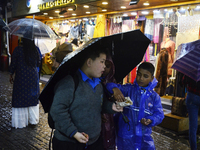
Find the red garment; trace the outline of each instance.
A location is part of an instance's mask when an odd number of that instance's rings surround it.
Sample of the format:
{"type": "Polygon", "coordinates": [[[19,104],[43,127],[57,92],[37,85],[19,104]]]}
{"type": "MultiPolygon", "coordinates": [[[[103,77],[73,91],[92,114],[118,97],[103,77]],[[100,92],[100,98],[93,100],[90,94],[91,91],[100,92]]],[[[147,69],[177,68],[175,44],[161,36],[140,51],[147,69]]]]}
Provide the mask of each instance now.
{"type": "Polygon", "coordinates": [[[192,93],[200,96],[200,81],[198,82],[197,82],[190,78],[184,75],[182,79],[182,83],[186,86],[187,86],[187,90],[192,93]]]}
{"type": "Polygon", "coordinates": [[[161,43],[161,49],[164,48],[166,48],[168,52],[169,56],[168,61],[168,75],[170,75],[171,77],[172,73],[172,68],[171,67],[174,61],[174,56],[175,46],[175,42],[170,40],[168,37],[166,40],[161,43]]]}

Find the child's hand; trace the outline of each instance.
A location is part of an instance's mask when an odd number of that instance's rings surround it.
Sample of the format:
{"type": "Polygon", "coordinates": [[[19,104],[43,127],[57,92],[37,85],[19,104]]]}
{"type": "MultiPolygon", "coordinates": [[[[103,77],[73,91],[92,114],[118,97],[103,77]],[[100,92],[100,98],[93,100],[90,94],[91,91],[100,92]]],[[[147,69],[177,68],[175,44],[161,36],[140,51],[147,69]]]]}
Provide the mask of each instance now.
{"type": "Polygon", "coordinates": [[[142,124],[147,126],[148,125],[152,122],[150,119],[148,119],[142,118],[140,121],[142,124]]]}
{"type": "Polygon", "coordinates": [[[116,101],[119,102],[124,102],[125,100],[124,96],[121,91],[117,88],[113,88],[113,92],[114,92],[113,96],[116,101]]]}
{"type": "Polygon", "coordinates": [[[89,139],[89,136],[83,132],[83,133],[78,132],[73,136],[78,142],[83,143],[87,143],[89,139]]]}

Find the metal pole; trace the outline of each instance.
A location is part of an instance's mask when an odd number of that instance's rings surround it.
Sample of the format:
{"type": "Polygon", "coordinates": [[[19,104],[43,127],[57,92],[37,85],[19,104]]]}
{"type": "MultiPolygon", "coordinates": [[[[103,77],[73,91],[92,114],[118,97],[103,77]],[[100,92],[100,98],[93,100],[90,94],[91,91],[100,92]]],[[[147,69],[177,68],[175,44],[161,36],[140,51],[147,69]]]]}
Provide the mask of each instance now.
{"type": "MultiPolygon", "coordinates": [[[[6,31],[6,36],[7,44],[7,48],[8,62],[9,66],[11,62],[11,55],[9,51],[9,35],[8,31],[6,31]]],[[[5,20],[8,25],[7,14],[7,6],[5,6],[5,20]]]]}

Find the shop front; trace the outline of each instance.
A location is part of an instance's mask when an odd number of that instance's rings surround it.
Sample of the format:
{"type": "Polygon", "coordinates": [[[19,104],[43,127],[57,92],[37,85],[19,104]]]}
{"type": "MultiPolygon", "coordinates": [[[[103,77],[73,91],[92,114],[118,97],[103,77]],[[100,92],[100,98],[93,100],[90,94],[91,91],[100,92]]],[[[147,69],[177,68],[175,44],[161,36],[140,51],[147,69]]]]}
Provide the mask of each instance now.
{"type": "MultiPolygon", "coordinates": [[[[136,5],[129,5],[129,2],[125,1],[103,1],[73,0],[57,1],[40,1],[36,4],[32,3],[31,7],[22,10],[17,12],[18,8],[13,11],[13,17],[21,16],[31,18],[35,15],[35,19],[41,20],[43,22],[53,29],[60,37],[56,42],[56,46],[51,49],[56,50],[63,44],[70,43],[72,47],[71,51],[74,51],[88,41],[93,38],[101,37],[132,30],[139,29],[151,40],[151,42],[144,56],[143,61],[151,62],[155,67],[155,76],[158,81],[158,85],[156,86],[155,90],[161,97],[162,102],[165,114],[165,118],[161,126],[180,132],[188,130],[188,119],[185,107],[184,99],[185,97],[185,88],[180,86],[182,75],[181,73],[171,68],[172,65],[176,56],[176,50],[180,44],[194,41],[199,39],[200,13],[200,1],[162,2],[155,2],[154,0],[150,0],[148,4],[146,4],[141,1],[136,5]],[[178,105],[177,103],[177,97],[182,99],[178,105]]],[[[46,83],[54,72],[54,51],[43,54],[43,65],[41,78],[41,82],[46,83]]],[[[127,83],[131,83],[135,80],[137,68],[136,66],[123,80],[123,84],[127,83]]],[[[26,1],[20,1],[20,3],[25,2],[26,1]]]]}

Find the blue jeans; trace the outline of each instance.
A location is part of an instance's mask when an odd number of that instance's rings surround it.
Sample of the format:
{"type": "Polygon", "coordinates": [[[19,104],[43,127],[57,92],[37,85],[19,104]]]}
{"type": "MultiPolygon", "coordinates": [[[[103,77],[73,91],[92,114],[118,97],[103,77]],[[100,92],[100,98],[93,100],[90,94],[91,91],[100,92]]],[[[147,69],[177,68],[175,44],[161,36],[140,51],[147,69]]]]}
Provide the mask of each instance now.
{"type": "Polygon", "coordinates": [[[191,150],[197,150],[196,136],[198,125],[198,113],[200,105],[200,96],[197,95],[189,92],[187,94],[186,101],[186,105],[188,110],[189,118],[189,138],[191,150]]]}

